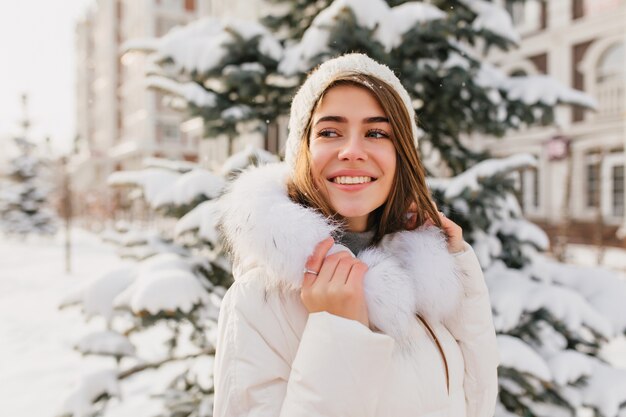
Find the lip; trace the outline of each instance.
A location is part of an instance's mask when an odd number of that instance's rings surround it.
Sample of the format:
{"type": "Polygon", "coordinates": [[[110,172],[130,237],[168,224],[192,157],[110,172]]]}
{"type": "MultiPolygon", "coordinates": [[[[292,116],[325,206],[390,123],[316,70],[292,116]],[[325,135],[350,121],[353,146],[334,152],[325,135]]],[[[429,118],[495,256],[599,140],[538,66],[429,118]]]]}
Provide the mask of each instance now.
{"type": "Polygon", "coordinates": [[[357,170],[343,169],[345,170],[340,170],[333,173],[326,179],[332,182],[335,177],[343,176],[358,177],[364,176],[362,177],[368,177],[372,178],[372,182],[378,178],[371,173],[364,170],[357,170]]]}
{"type": "Polygon", "coordinates": [[[353,184],[339,184],[329,180],[328,182],[333,186],[342,191],[353,192],[361,191],[362,190],[368,187],[374,183],[374,181],[366,182],[367,183],[353,184]]]}

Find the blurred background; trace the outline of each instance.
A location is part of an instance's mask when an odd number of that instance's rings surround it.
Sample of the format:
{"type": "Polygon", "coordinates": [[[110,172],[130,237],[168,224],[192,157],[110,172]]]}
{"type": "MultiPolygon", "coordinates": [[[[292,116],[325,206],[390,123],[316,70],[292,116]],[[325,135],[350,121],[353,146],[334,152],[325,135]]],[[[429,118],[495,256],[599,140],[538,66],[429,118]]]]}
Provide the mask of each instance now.
{"type": "Polygon", "coordinates": [[[330,57],[350,51],[363,52],[392,67],[412,96],[421,129],[420,151],[429,174],[432,193],[441,210],[462,226],[485,271],[502,351],[501,390],[496,416],[626,416],[626,176],[626,0],[352,0],[26,0],[0,3],[0,377],[0,408],[6,416],[212,416],[212,360],[219,302],[232,281],[231,266],[216,228],[215,201],[230,182],[246,167],[280,161],[284,156],[290,100],[309,70],[330,57]]]}

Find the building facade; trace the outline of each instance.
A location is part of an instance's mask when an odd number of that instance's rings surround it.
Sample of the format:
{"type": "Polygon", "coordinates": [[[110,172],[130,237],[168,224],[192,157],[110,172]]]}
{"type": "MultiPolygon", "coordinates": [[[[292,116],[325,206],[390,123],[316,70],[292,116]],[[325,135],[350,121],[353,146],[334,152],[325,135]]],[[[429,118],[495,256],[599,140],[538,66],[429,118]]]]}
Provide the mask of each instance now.
{"type": "Polygon", "coordinates": [[[185,24],[211,12],[211,0],[149,0],[145,1],[117,0],[97,0],[75,27],[76,63],[77,133],[75,154],[71,161],[72,180],[78,214],[109,216],[115,209],[115,193],[106,184],[106,178],[115,170],[140,168],[144,157],[158,157],[194,161],[198,160],[199,141],[193,138],[188,139],[179,128],[185,117],[183,113],[175,111],[165,104],[163,94],[146,88],[145,79],[150,64],[148,56],[140,54],[122,54],[125,41],[141,38],[153,38],[162,36],[175,26],[185,24]]]}
{"type": "Polygon", "coordinates": [[[560,106],[556,110],[556,125],[551,127],[539,127],[513,132],[500,139],[470,138],[474,146],[488,149],[496,156],[505,156],[522,152],[533,154],[538,160],[537,167],[523,171],[520,176],[520,202],[527,217],[536,222],[548,232],[554,242],[558,235],[572,242],[618,245],[625,244],[617,230],[626,226],[624,208],[626,204],[624,167],[626,163],[626,54],[626,0],[530,0],[519,2],[499,0],[510,12],[522,38],[520,47],[508,53],[497,52],[490,55],[489,59],[510,75],[547,74],[565,85],[586,92],[598,102],[596,112],[577,107],[560,106]]]}

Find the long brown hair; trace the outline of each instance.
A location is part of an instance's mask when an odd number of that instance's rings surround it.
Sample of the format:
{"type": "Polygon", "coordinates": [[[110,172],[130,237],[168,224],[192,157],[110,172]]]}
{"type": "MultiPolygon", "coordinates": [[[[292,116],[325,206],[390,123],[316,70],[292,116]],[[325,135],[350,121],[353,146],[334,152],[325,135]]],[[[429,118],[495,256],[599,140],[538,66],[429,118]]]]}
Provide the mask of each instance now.
{"type": "Polygon", "coordinates": [[[316,210],[334,221],[344,221],[342,217],[332,209],[329,203],[319,191],[312,176],[309,140],[312,127],[312,116],[325,94],[334,87],[345,85],[355,86],[366,90],[376,98],[388,118],[393,132],[391,136],[396,152],[396,170],[389,195],[385,203],[368,215],[368,229],[373,228],[375,232],[373,242],[378,243],[386,234],[419,227],[429,218],[439,227],[442,227],[437,211],[432,202],[431,195],[426,183],[426,175],[413,140],[411,126],[411,118],[397,92],[387,84],[374,76],[358,73],[337,77],[321,94],[309,117],[307,125],[300,142],[295,162],[294,173],[288,185],[288,194],[293,201],[316,210]],[[411,223],[407,219],[407,212],[415,210],[415,219],[411,223]]]}

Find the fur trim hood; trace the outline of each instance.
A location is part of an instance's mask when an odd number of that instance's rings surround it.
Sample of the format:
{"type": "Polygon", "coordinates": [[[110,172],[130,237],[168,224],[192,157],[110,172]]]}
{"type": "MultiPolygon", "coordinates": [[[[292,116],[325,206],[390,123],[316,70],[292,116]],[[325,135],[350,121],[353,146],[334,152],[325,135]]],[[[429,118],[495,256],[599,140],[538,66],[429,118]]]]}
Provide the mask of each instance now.
{"type": "MultiPolygon", "coordinates": [[[[305,262],[319,242],[340,232],[338,227],[313,210],[295,203],[287,196],[287,184],[290,170],[286,163],[277,163],[249,169],[242,173],[219,200],[220,226],[232,253],[234,264],[244,269],[249,265],[261,266],[265,272],[259,276],[268,289],[278,286],[296,290],[301,288],[305,262]]],[[[430,227],[388,234],[377,246],[360,251],[358,258],[369,266],[363,282],[370,321],[375,326],[404,345],[409,344],[408,330],[417,313],[429,321],[444,321],[456,312],[462,293],[460,275],[453,257],[448,251],[445,238],[439,229],[430,227]]]]}

